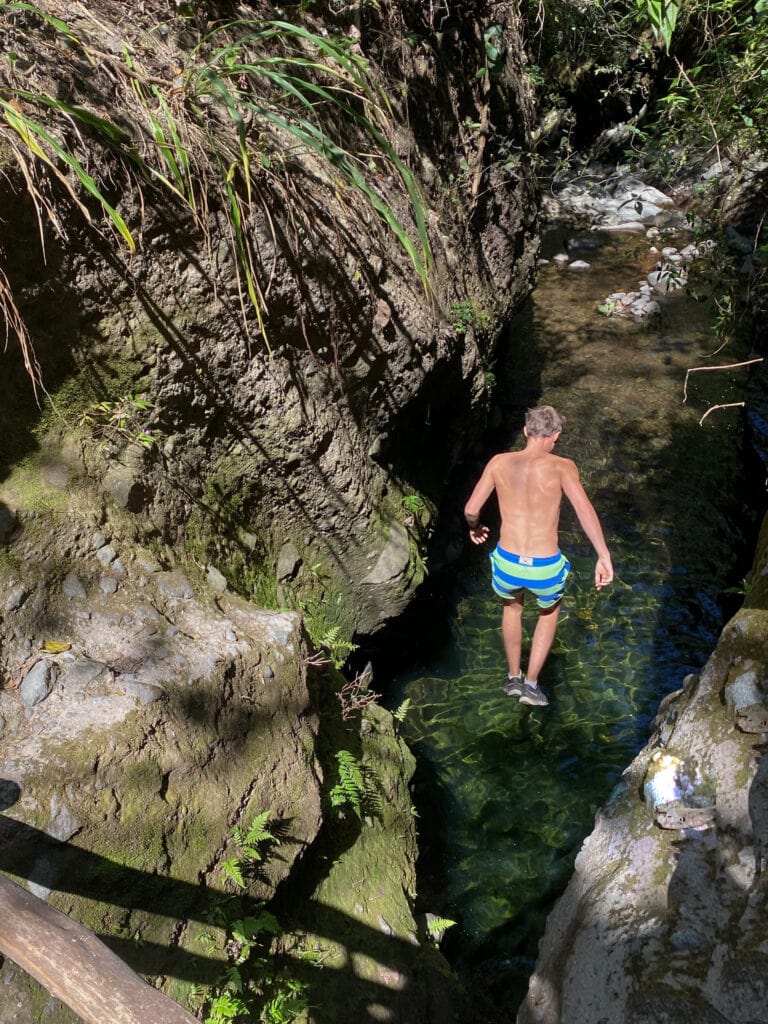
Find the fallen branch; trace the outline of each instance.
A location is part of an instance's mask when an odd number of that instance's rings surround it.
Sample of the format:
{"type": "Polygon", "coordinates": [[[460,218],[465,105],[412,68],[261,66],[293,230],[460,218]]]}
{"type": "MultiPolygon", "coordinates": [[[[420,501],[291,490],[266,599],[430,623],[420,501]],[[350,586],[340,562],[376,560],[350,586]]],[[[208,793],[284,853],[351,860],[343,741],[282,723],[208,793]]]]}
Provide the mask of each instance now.
{"type": "Polygon", "coordinates": [[[739,402],[713,405],[708,408],[699,421],[699,425],[701,426],[708,415],[712,412],[716,410],[737,407],[744,407],[745,403],[743,400],[739,402]]]}
{"type": "Polygon", "coordinates": [[[687,401],[687,390],[689,375],[694,372],[713,371],[732,369],[755,364],[763,361],[763,356],[741,362],[711,366],[701,366],[689,368],[686,372],[684,386],[683,402],[687,401]]]}

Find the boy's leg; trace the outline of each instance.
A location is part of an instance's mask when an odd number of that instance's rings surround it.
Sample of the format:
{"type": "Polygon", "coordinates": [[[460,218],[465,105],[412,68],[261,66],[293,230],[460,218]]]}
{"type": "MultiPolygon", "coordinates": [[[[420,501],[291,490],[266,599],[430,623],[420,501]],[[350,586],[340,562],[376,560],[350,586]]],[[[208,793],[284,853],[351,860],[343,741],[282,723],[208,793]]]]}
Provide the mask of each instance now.
{"type": "Polygon", "coordinates": [[[524,592],[522,591],[514,597],[503,601],[502,622],[502,634],[506,656],[508,661],[508,670],[510,678],[521,675],[522,619],[524,592]]]}
{"type": "Polygon", "coordinates": [[[533,683],[538,681],[539,674],[544,665],[554,640],[561,603],[560,602],[552,608],[539,610],[539,617],[534,631],[526,678],[533,683]]]}

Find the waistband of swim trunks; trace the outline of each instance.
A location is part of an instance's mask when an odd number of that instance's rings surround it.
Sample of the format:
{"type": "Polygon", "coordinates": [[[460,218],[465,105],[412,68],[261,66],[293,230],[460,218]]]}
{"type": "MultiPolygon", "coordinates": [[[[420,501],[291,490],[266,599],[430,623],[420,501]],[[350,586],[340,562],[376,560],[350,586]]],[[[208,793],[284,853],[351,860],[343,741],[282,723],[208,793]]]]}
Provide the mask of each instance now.
{"type": "Polygon", "coordinates": [[[508,552],[498,544],[495,551],[503,558],[516,564],[523,564],[527,566],[540,567],[557,564],[562,558],[562,552],[558,551],[555,555],[543,557],[533,557],[516,554],[508,552]]]}

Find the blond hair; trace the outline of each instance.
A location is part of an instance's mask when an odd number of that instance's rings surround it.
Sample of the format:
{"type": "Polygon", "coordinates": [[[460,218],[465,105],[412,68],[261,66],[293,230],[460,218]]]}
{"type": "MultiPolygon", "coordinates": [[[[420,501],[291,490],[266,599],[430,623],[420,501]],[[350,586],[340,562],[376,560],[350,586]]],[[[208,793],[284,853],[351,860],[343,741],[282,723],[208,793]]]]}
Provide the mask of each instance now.
{"type": "Polygon", "coordinates": [[[565,418],[559,414],[555,408],[547,405],[530,408],[526,414],[525,425],[529,436],[536,437],[550,437],[555,434],[561,432],[565,424],[565,418]]]}

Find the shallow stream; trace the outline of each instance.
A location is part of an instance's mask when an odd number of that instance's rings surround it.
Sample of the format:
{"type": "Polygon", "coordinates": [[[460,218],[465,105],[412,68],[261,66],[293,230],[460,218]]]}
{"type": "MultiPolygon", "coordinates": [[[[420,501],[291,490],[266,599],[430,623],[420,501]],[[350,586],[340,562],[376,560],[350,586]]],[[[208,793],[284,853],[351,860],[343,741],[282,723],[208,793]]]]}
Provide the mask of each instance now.
{"type": "MultiPolygon", "coordinates": [[[[608,236],[584,273],[544,266],[533,298],[512,324],[497,373],[495,422],[499,424],[456,497],[456,517],[485,460],[500,449],[520,446],[524,409],[544,402],[555,405],[568,419],[557,453],[574,459],[603,524],[618,578],[611,588],[598,594],[591,583],[595,558],[569,507],[563,508],[561,544],[574,567],[554,647],[540,680],[551,706],[529,709],[501,692],[506,670],[499,628],[500,607],[489,586],[487,553],[467,548],[460,564],[434,581],[419,611],[418,662],[396,676],[388,690],[391,707],[411,699],[403,730],[419,757],[416,800],[423,849],[420,886],[426,909],[459,922],[444,939],[444,951],[509,1017],[523,996],[549,909],[572,873],[575,854],[618,777],[644,743],[659,700],[704,663],[738,598],[727,593],[744,575],[753,522],[749,511],[743,409],[718,410],[699,423],[708,406],[740,399],[744,370],[693,373],[683,402],[686,369],[743,359],[735,344],[713,356],[721,341],[713,331],[717,290],[700,265],[691,272],[690,289],[667,297],[661,319],[652,325],[600,314],[596,308],[611,291],[632,290],[658,259],[643,236],[608,236]]],[[[541,255],[561,251],[564,235],[549,234],[541,255]]],[[[530,599],[524,617],[527,644],[536,616],[530,599]]],[[[496,525],[493,498],[483,519],[496,525]]]]}

